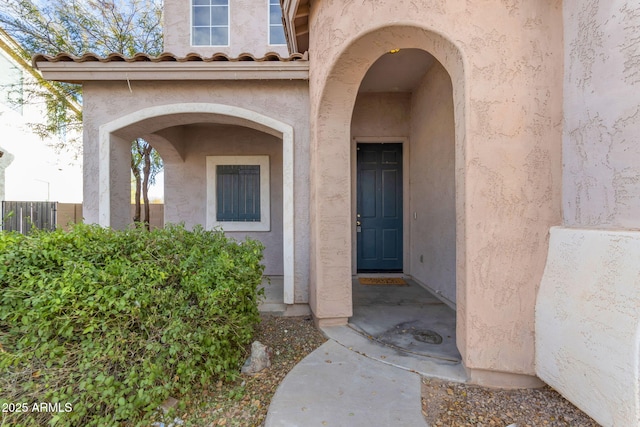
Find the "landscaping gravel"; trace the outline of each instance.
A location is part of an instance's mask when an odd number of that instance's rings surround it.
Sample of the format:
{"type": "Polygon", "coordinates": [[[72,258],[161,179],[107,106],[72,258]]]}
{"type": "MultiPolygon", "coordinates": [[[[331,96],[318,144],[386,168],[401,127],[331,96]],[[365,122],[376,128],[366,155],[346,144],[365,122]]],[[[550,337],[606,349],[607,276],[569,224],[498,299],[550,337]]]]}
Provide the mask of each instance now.
{"type": "Polygon", "coordinates": [[[520,427],[598,427],[597,423],[548,386],[538,389],[501,390],[424,378],[422,382],[422,402],[423,414],[430,426],[463,427],[507,426],[520,427]]]}

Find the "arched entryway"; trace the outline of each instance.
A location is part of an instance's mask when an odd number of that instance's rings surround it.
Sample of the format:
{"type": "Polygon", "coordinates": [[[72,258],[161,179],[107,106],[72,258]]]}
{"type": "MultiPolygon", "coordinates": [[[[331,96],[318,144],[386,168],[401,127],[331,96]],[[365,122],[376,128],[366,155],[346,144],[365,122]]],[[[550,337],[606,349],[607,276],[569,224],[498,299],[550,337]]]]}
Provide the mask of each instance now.
{"type": "Polygon", "coordinates": [[[456,210],[455,131],[453,94],[450,76],[439,61],[426,51],[415,48],[396,48],[380,56],[367,71],[359,87],[351,120],[352,210],[355,214],[352,237],[353,287],[353,316],[349,322],[353,327],[386,344],[418,354],[456,361],[460,360],[456,345],[456,210]]]}
{"type": "Polygon", "coordinates": [[[274,259],[268,263],[278,270],[274,274],[283,276],[283,304],[294,304],[294,223],[293,130],[290,125],[247,109],[221,104],[199,103],[183,103],[151,107],[136,111],[101,126],[99,132],[99,183],[98,216],[100,225],[121,228],[128,224],[130,141],[137,137],[145,138],[157,149],[165,162],[165,222],[184,222],[188,226],[200,224],[210,229],[220,225],[219,217],[215,216],[217,199],[215,182],[219,165],[226,167],[222,173],[234,173],[235,169],[241,168],[245,171],[254,168],[259,175],[260,206],[255,207],[257,219],[243,224],[245,229],[232,222],[228,231],[242,234],[261,233],[254,238],[265,240],[266,256],[274,259]],[[235,145],[228,142],[234,139],[238,141],[235,145]]]}
{"type": "Polygon", "coordinates": [[[436,290],[445,282],[440,291],[457,309],[458,348],[463,354],[465,346],[464,312],[465,308],[464,166],[466,118],[465,85],[463,59],[457,47],[439,34],[413,26],[387,26],[367,33],[352,42],[341,54],[326,77],[312,127],[312,163],[317,172],[312,180],[312,201],[312,267],[316,280],[311,291],[311,306],[320,324],[343,324],[352,314],[352,275],[358,272],[357,241],[357,153],[358,143],[392,143],[402,148],[403,181],[410,181],[402,189],[402,272],[414,272],[436,290]],[[379,60],[393,64],[395,58],[405,61],[417,61],[422,69],[411,69],[415,74],[409,88],[399,91],[403,72],[392,66],[373,66],[379,60]],[[418,161],[435,156],[444,158],[446,163],[434,162],[431,169],[421,168],[418,161]],[[441,243],[419,241],[420,235],[440,235],[441,243]],[[423,206],[427,192],[432,202],[443,208],[442,212],[423,206]],[[439,96],[447,106],[430,104],[429,100],[439,96]],[[383,77],[366,77],[369,70],[380,73],[383,77]],[[451,122],[443,126],[442,119],[447,113],[451,122]],[[437,227],[429,224],[429,219],[440,221],[437,227]],[[371,129],[361,128],[361,123],[370,123],[371,129]],[[438,278],[432,281],[438,268],[438,278]]]}

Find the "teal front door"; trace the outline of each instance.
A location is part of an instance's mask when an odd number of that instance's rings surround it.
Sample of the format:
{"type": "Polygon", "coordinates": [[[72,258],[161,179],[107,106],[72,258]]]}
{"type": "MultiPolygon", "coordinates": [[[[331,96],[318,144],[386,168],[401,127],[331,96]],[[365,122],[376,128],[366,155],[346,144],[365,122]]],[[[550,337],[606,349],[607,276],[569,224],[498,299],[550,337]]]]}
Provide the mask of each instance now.
{"type": "Polygon", "coordinates": [[[403,227],[402,143],[359,143],[357,147],[357,211],[356,220],[357,242],[357,268],[359,272],[380,272],[403,271],[403,227]]]}

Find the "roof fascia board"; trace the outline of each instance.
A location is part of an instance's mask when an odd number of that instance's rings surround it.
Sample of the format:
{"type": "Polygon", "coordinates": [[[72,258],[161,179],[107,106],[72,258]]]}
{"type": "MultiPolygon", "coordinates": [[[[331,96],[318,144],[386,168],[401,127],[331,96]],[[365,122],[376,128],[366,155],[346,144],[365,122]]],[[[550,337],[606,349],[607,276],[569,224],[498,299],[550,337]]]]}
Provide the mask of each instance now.
{"type": "Polygon", "coordinates": [[[290,52],[298,52],[297,43],[296,31],[295,26],[295,21],[299,4],[299,0],[281,0],[281,4],[283,11],[283,19],[285,27],[285,33],[288,47],[290,52]]]}
{"type": "Polygon", "coordinates": [[[283,62],[242,62],[238,63],[220,62],[188,62],[178,63],[174,62],[160,63],[139,62],[131,63],[111,62],[107,63],[95,62],[44,62],[37,62],[37,66],[45,79],[66,82],[103,81],[118,81],[127,80],[131,81],[186,80],[308,80],[309,72],[309,63],[305,61],[283,62]]]}

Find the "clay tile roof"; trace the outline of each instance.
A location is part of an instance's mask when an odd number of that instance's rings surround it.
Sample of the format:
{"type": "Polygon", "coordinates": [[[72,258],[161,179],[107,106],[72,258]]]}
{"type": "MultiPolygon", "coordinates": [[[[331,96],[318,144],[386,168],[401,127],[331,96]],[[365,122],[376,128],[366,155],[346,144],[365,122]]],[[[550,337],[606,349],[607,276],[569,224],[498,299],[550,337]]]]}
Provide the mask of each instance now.
{"type": "Polygon", "coordinates": [[[98,55],[93,53],[86,53],[79,57],[68,53],[60,53],[54,56],[39,54],[35,55],[32,60],[34,67],[37,62],[73,62],[77,63],[92,62],[110,63],[111,62],[125,62],[129,63],[140,62],[207,62],[222,61],[231,62],[246,61],[257,62],[274,61],[287,62],[299,60],[308,61],[308,54],[294,53],[287,57],[281,57],[277,52],[270,52],[261,57],[257,57],[249,53],[242,53],[236,57],[230,57],[223,53],[216,53],[209,57],[204,57],[196,53],[188,53],[183,57],[179,57],[169,52],[165,52],[157,56],[153,56],[143,53],[138,53],[131,57],[127,57],[118,53],[112,53],[104,57],[98,55]]]}
{"type": "Polygon", "coordinates": [[[172,55],[175,61],[182,62],[203,62],[204,58],[199,54],[191,52],[191,53],[186,54],[183,58],[178,58],[174,55],[172,55]]]}
{"type": "Polygon", "coordinates": [[[121,54],[117,53],[110,53],[105,59],[107,60],[104,62],[129,62],[126,57],[121,54]]]}
{"type": "Polygon", "coordinates": [[[212,61],[228,61],[230,60],[229,56],[223,53],[217,53],[213,55],[212,55],[210,59],[212,61]]]}
{"type": "Polygon", "coordinates": [[[176,62],[176,58],[173,54],[165,52],[156,57],[158,63],[159,62],[176,62]]]}

